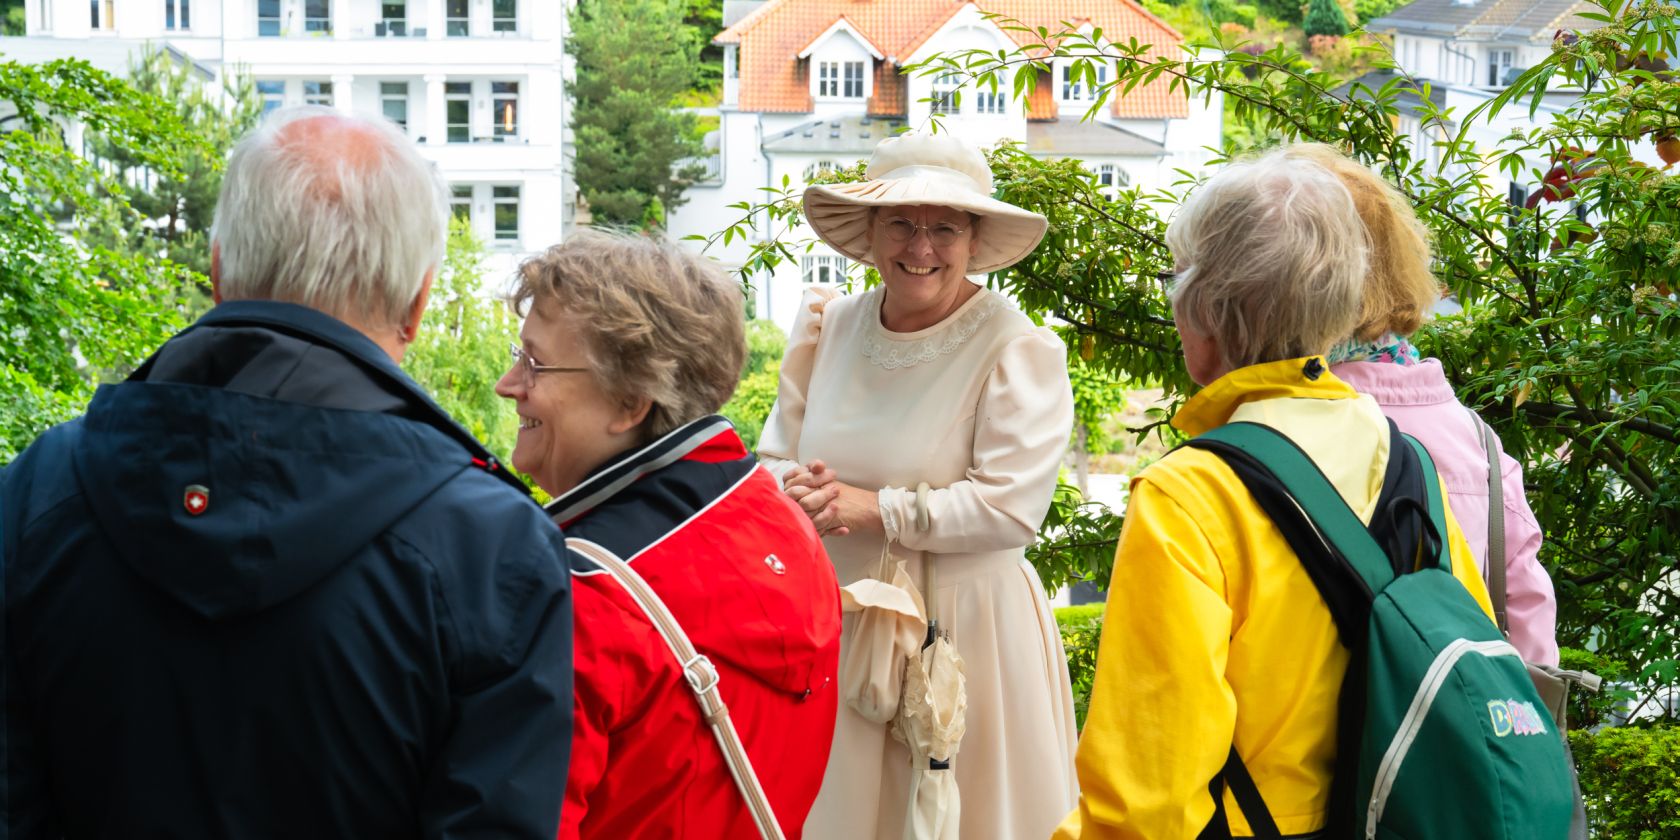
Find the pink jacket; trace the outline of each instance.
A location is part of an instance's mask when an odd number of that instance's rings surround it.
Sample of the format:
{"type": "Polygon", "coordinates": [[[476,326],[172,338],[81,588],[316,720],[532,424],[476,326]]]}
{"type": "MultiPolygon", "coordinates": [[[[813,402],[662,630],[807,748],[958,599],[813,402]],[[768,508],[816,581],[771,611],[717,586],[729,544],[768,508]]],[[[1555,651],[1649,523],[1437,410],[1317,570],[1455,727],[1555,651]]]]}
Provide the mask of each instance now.
{"type": "MultiPolygon", "coordinates": [[[[1456,397],[1437,359],[1426,359],[1418,366],[1365,362],[1346,362],[1332,366],[1334,375],[1375,400],[1401,430],[1417,438],[1428,449],[1447,488],[1450,507],[1485,574],[1488,548],[1488,469],[1477,426],[1456,397]]],[[[1511,642],[1527,661],[1556,666],[1560,657],[1555,637],[1556,603],[1552,582],[1537,558],[1543,535],[1524,494],[1521,466],[1501,449],[1506,557],[1507,609],[1511,642]]]]}

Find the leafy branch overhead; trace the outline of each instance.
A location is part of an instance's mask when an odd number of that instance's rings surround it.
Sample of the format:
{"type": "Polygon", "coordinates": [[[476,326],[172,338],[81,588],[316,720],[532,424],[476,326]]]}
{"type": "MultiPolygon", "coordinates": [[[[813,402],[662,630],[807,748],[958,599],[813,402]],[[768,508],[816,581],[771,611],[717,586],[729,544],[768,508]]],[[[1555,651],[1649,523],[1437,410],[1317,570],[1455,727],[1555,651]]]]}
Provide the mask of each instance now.
{"type": "MultiPolygon", "coordinates": [[[[1459,393],[1491,422],[1525,470],[1529,496],[1548,538],[1541,554],[1559,590],[1559,630],[1564,644],[1598,644],[1644,669],[1671,666],[1680,650],[1674,629],[1680,619],[1680,373],[1680,234],[1680,178],[1654,160],[1680,158],[1680,86],[1665,60],[1679,54],[1674,7],[1663,3],[1604,0],[1591,33],[1559,33],[1550,55],[1477,111],[1457,114],[1436,104],[1428,84],[1401,73],[1381,45],[1356,48],[1387,74],[1368,84],[1324,72],[1286,44],[1263,49],[1219,33],[1164,57],[1137,40],[1109,44],[1101,29],[1030,27],[994,14],[991,20],[1026,43],[1010,51],[968,50],[939,55],[905,72],[957,78],[969,90],[1004,90],[1024,99],[1054,62],[1070,62],[1075,79],[1097,89],[1087,119],[1143,85],[1161,84],[1184,96],[1225,99],[1229,114],[1280,140],[1331,144],[1383,173],[1412,203],[1434,237],[1436,275],[1465,311],[1427,326],[1416,338],[1426,353],[1440,358],[1459,393]],[[1543,103],[1547,114],[1490,149],[1477,147],[1471,135],[1503,113],[1538,113],[1543,103]],[[1509,202],[1506,180],[1535,185],[1537,198],[1520,207],[1509,202]]],[[[1042,160],[1006,143],[988,151],[998,197],[1048,216],[1051,232],[1032,258],[988,279],[1032,316],[1057,324],[1075,358],[1128,381],[1160,385],[1176,401],[1190,388],[1157,272],[1174,267],[1163,241],[1166,218],[1197,181],[1187,174],[1165,191],[1126,190],[1106,197],[1078,160],[1042,160]]],[[[1032,558],[1051,587],[1079,577],[1105,583],[1119,521],[1061,491],[1032,558]]],[[[748,281],[809,249],[814,241],[802,224],[795,185],[784,183],[756,201],[735,206],[738,218],[710,239],[753,243],[740,272],[748,281]]],[[[856,167],[824,177],[861,180],[856,167]]]]}

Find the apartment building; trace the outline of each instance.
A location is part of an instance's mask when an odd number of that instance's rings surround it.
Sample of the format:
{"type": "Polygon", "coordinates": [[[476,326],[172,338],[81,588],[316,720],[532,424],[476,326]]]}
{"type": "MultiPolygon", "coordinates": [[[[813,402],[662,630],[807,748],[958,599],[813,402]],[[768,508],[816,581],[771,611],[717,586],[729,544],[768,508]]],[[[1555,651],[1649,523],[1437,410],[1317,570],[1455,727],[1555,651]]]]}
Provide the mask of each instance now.
{"type": "Polygon", "coordinates": [[[572,69],[563,49],[571,0],[50,0],[26,0],[27,37],[0,39],[0,50],[8,59],[34,61],[67,56],[86,58],[104,69],[123,73],[129,57],[148,44],[171,50],[214,80],[238,67],[252,74],[267,109],[309,102],[353,113],[383,115],[400,125],[449,180],[455,213],[469,218],[492,251],[492,274],[505,274],[520,257],[559,241],[570,226],[576,194],[570,176],[570,136],[565,84],[572,69]]]}

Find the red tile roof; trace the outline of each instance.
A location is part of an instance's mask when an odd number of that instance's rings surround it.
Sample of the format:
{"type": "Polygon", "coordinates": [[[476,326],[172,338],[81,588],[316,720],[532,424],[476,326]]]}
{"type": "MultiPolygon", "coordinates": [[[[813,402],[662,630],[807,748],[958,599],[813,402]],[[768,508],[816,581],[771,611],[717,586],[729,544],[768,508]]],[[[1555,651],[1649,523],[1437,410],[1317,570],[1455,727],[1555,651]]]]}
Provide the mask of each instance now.
{"type": "MultiPolygon", "coordinates": [[[[741,86],[740,107],[746,111],[802,113],[813,110],[806,65],[795,56],[843,15],[854,29],[890,59],[903,60],[929,39],[970,0],[771,0],[716,37],[717,44],[738,44],[741,86]]],[[[1000,14],[1031,27],[1043,26],[1060,32],[1063,21],[1087,22],[1102,29],[1105,40],[1124,44],[1133,38],[1152,47],[1146,53],[1151,56],[1176,55],[1183,37],[1132,0],[972,0],[981,11],[1000,14]]],[[[1168,90],[1169,80],[1164,77],[1113,100],[1112,113],[1114,117],[1155,119],[1188,116],[1186,95],[1168,90]]],[[[873,93],[867,109],[871,115],[904,115],[907,103],[905,80],[889,62],[877,65],[873,93]]],[[[1041,84],[1029,104],[1036,120],[1054,114],[1051,85],[1041,84]]],[[[1007,32],[1019,46],[1033,41],[1028,33],[1007,32]]]]}

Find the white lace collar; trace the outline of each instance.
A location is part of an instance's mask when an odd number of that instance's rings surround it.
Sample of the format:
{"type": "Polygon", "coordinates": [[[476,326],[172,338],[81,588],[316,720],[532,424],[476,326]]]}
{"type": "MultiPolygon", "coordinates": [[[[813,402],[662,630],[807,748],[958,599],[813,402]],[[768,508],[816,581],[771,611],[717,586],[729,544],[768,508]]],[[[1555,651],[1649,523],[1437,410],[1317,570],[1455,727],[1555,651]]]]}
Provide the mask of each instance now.
{"type": "Polygon", "coordinates": [[[878,294],[873,306],[868,307],[866,316],[870,324],[863,337],[862,354],[872,363],[888,371],[933,361],[956,350],[977,332],[981,325],[1001,307],[1001,297],[982,287],[973,297],[949,317],[934,326],[911,333],[892,333],[881,326],[879,312],[882,295],[878,294]]]}

